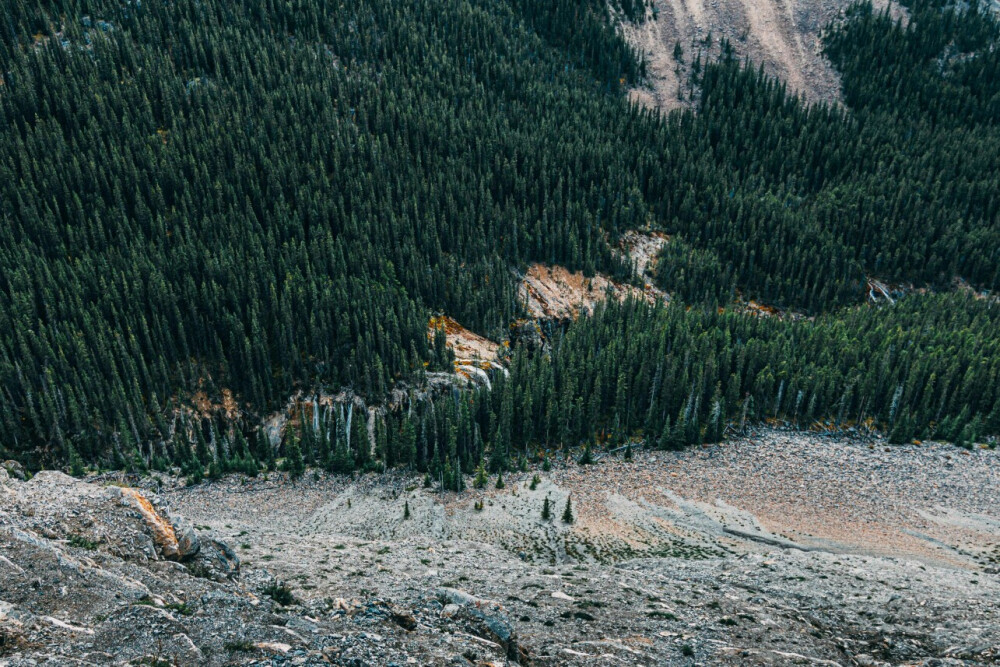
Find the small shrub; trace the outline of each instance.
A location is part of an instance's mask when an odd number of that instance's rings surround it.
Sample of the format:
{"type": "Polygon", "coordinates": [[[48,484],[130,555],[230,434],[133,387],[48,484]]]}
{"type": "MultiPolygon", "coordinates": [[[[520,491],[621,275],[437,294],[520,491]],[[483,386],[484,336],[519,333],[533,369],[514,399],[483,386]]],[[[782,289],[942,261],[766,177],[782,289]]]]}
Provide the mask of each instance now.
{"type": "Polygon", "coordinates": [[[80,535],[71,535],[68,540],[70,545],[72,546],[89,550],[96,550],[99,542],[91,540],[80,535]]]}
{"type": "Polygon", "coordinates": [[[165,608],[169,610],[174,611],[184,616],[192,616],[194,613],[194,608],[186,602],[182,603],[170,603],[165,605],[165,608]]]}
{"type": "Polygon", "coordinates": [[[280,582],[276,581],[266,586],[262,592],[273,599],[274,601],[283,606],[289,606],[295,603],[295,598],[290,587],[280,582]]]}
{"type": "Polygon", "coordinates": [[[231,652],[253,652],[256,648],[252,642],[245,640],[240,640],[238,641],[229,641],[224,644],[224,650],[231,652]]]}

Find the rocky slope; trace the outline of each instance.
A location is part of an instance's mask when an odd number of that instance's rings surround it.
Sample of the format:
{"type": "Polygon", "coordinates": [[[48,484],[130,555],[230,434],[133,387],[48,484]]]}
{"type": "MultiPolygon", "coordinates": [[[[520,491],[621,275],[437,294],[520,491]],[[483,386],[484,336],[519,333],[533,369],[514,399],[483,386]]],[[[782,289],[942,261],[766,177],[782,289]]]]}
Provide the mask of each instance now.
{"type": "MultiPolygon", "coordinates": [[[[646,60],[649,81],[647,86],[632,90],[631,97],[640,104],[667,109],[678,108],[688,103],[691,64],[700,52],[703,61],[708,57],[716,58],[722,38],[729,41],[738,57],[748,57],[753,63],[762,64],[768,72],[786,82],[789,88],[812,102],[836,102],[840,96],[840,82],[837,73],[822,54],[821,32],[830,22],[837,19],[853,0],[677,0],[653,0],[645,21],[639,23],[623,22],[620,26],[624,36],[646,60]],[[680,59],[674,56],[674,48],[679,42],[682,52],[680,59]]],[[[905,12],[898,4],[885,0],[875,0],[874,4],[877,10],[889,8],[894,16],[905,17],[905,12]]]]}
{"type": "Polygon", "coordinates": [[[922,665],[988,664],[1000,658],[1000,516],[994,506],[1000,475],[996,452],[935,445],[897,447],[767,431],[721,446],[679,453],[637,452],[632,462],[606,456],[591,467],[559,461],[550,470],[508,474],[505,487],[442,495],[422,488],[417,478],[400,474],[347,479],[309,473],[294,485],[280,475],[250,480],[236,477],[191,488],[147,479],[140,488],[122,488],[106,478],[85,482],[47,471],[26,482],[0,472],[0,664],[176,664],[503,665],[506,660],[535,665],[791,664],[922,665]],[[574,524],[559,521],[568,495],[573,502],[574,524]],[[547,495],[555,518],[544,522],[539,514],[547,495]]]}

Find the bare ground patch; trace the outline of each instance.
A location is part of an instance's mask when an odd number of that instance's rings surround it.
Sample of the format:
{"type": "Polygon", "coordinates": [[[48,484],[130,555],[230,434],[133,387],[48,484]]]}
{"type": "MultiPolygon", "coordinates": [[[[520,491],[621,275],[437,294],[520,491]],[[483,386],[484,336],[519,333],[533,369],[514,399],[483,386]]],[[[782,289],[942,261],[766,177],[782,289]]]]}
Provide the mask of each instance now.
{"type": "MultiPolygon", "coordinates": [[[[690,103],[688,84],[691,64],[697,55],[716,57],[720,39],[728,39],[738,58],[748,57],[753,63],[762,64],[767,72],[786,82],[790,91],[801,94],[807,101],[832,103],[840,100],[840,83],[838,74],[822,54],[821,33],[829,23],[841,16],[853,0],[687,0],[654,0],[644,23],[621,22],[620,27],[623,35],[647,61],[648,85],[631,91],[630,96],[637,103],[666,110],[682,107],[690,103]],[[679,43],[683,52],[681,59],[674,58],[674,48],[679,43]]],[[[905,16],[904,10],[890,0],[878,0],[874,3],[877,11],[889,6],[894,16],[905,16]]]]}

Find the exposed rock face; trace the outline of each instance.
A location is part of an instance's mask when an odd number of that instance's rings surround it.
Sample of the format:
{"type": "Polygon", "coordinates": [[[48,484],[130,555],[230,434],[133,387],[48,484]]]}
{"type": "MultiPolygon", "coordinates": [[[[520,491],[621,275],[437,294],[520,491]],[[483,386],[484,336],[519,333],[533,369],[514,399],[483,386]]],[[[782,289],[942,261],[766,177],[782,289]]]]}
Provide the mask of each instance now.
{"type": "Polygon", "coordinates": [[[182,534],[184,538],[183,542],[179,541],[174,526],[160,515],[146,497],[138,490],[131,488],[121,488],[123,503],[138,510],[151,534],[154,542],[164,557],[173,560],[179,560],[198,551],[198,539],[191,529],[182,534]]]}
{"type": "Polygon", "coordinates": [[[171,664],[211,664],[192,638],[208,631],[187,620],[199,606],[210,606],[205,596],[215,594],[212,604],[225,605],[229,619],[238,617],[241,603],[248,616],[256,615],[259,601],[237,584],[215,589],[212,580],[232,582],[239,576],[239,560],[234,551],[220,539],[196,536],[193,528],[178,526],[150,495],[137,489],[83,482],[56,471],[42,471],[26,482],[4,472],[0,479],[0,665],[45,664],[102,664],[148,660],[159,656],[171,664]]]}
{"type": "Polygon", "coordinates": [[[587,277],[581,272],[572,272],[561,266],[549,266],[534,264],[528,268],[519,288],[520,297],[530,315],[538,319],[562,321],[573,319],[582,314],[591,314],[597,304],[610,296],[618,300],[623,300],[629,297],[653,301],[653,297],[634,286],[617,283],[602,275],[587,277]]]}
{"type": "Polygon", "coordinates": [[[512,342],[512,346],[521,345],[532,351],[544,350],[547,344],[546,339],[539,322],[535,320],[518,320],[510,325],[510,331],[509,335],[512,342]]]}
{"type": "MultiPolygon", "coordinates": [[[[822,53],[821,32],[853,3],[849,0],[653,0],[645,21],[637,24],[626,21],[619,26],[623,35],[646,60],[649,85],[631,91],[631,98],[642,105],[668,110],[689,105],[691,66],[700,52],[703,62],[718,55],[720,42],[727,39],[739,60],[746,57],[786,83],[790,91],[801,95],[809,102],[837,102],[840,98],[839,75],[822,53]],[[679,60],[673,53],[678,43],[683,52],[679,60]]],[[[888,8],[894,18],[906,18],[906,10],[891,0],[874,0],[876,12],[888,8]]]]}

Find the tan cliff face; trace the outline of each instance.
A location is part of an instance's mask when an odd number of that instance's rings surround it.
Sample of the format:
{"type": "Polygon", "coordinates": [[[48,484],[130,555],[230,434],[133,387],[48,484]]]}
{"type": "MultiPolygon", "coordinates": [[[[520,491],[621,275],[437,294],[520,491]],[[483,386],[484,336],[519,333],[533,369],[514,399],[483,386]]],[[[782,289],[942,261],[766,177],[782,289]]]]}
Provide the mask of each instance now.
{"type": "MultiPolygon", "coordinates": [[[[648,85],[634,89],[629,96],[640,105],[668,110],[689,105],[689,81],[691,64],[700,52],[703,61],[718,56],[720,40],[728,40],[738,58],[749,58],[751,62],[763,65],[766,71],[787,83],[789,90],[801,94],[807,101],[832,103],[840,100],[840,82],[838,74],[822,54],[821,32],[852,4],[851,0],[688,0],[654,0],[645,21],[637,24],[625,21],[620,24],[622,34],[647,62],[648,85]],[[680,59],[674,57],[675,47],[679,42],[683,54],[680,59]]],[[[889,8],[894,17],[905,18],[905,10],[890,0],[874,0],[876,12],[889,8]]]]}
{"type": "Polygon", "coordinates": [[[133,488],[123,487],[121,491],[123,503],[137,509],[150,533],[154,542],[159,549],[164,558],[171,560],[180,560],[196,553],[200,547],[199,541],[193,530],[177,527],[168,519],[162,516],[148,499],[139,491],[133,488]]]}
{"type": "Polygon", "coordinates": [[[573,272],[561,266],[548,266],[541,264],[533,264],[528,269],[519,287],[519,292],[529,316],[540,319],[567,320],[591,314],[599,303],[609,297],[622,301],[629,297],[646,300],[653,303],[657,296],[634,286],[618,283],[600,274],[588,277],[581,272],[573,272]]]}

